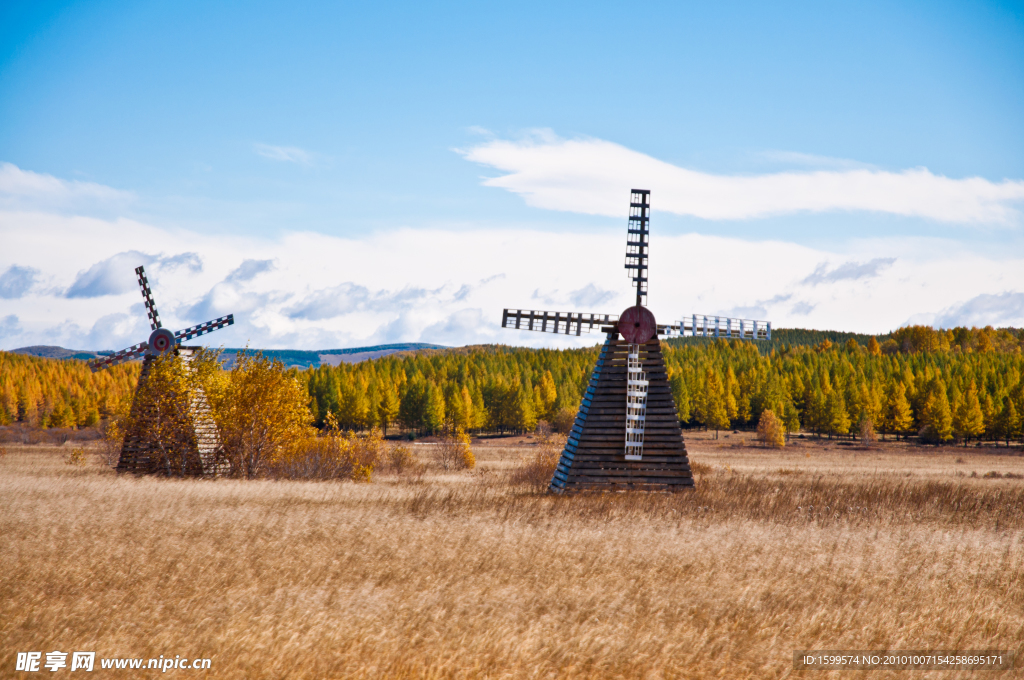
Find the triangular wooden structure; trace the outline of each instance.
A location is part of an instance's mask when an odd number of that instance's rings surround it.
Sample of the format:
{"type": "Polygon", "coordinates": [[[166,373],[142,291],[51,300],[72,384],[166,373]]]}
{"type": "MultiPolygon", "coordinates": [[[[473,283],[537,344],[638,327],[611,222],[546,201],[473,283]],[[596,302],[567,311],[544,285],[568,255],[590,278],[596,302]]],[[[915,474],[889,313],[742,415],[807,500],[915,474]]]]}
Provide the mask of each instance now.
{"type": "Polygon", "coordinates": [[[627,424],[627,354],[630,343],[620,338],[617,330],[608,334],[580,407],[572,430],[550,485],[552,491],[560,493],[587,490],[677,490],[693,486],[693,479],[674,401],[669,384],[658,338],[654,337],[640,347],[640,363],[648,381],[642,460],[627,461],[624,446],[627,424]]]}
{"type": "Polygon", "coordinates": [[[144,268],[140,266],[135,269],[152,331],[147,341],[90,361],[89,366],[93,372],[143,357],[144,361],[131,408],[128,430],[125,434],[117,468],[118,472],[159,473],[181,476],[213,476],[228,472],[228,466],[221,453],[221,442],[205,395],[201,391],[193,397],[191,403],[179,407],[180,412],[169,416],[174,427],[157,427],[159,412],[153,405],[147,389],[153,362],[159,356],[173,353],[183,359],[187,370],[191,370],[191,360],[199,348],[184,347],[180,343],[232,325],[234,321],[232,314],[174,332],[163,327],[144,268]]]}
{"type": "MultiPolygon", "coordinates": [[[[221,440],[205,395],[200,391],[188,406],[172,416],[177,421],[174,429],[179,436],[161,440],[152,424],[156,414],[145,394],[148,379],[155,356],[146,355],[131,408],[130,429],[125,432],[117,468],[118,472],[129,472],[141,474],[166,474],[174,476],[213,477],[229,474],[230,468],[222,453],[221,440]]],[[[173,351],[188,364],[198,348],[179,346],[173,351]]]]}
{"type": "Polygon", "coordinates": [[[501,325],[505,328],[576,335],[599,328],[608,335],[549,489],[561,493],[591,489],[614,490],[675,490],[692,487],[694,483],[660,347],[658,336],[695,335],[749,339],[771,339],[771,323],[760,321],[691,315],[673,324],[659,325],[646,304],[648,282],[650,190],[631,190],[625,266],[636,290],[636,303],[620,315],[504,309],[501,325]]]}

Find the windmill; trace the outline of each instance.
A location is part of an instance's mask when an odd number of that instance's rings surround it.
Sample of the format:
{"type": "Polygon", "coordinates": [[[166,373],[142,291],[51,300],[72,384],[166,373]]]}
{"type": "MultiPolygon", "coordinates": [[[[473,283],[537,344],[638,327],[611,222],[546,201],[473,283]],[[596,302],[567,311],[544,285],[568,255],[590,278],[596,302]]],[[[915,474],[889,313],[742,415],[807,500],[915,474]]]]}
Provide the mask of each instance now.
{"type": "Polygon", "coordinates": [[[191,402],[174,414],[181,436],[172,442],[161,441],[158,428],[152,427],[155,416],[151,401],[143,398],[154,362],[158,357],[172,353],[182,358],[187,370],[198,348],[181,346],[182,342],[234,324],[232,314],[175,332],[162,326],[143,265],[135,269],[152,330],[148,340],[115,353],[89,361],[89,367],[95,372],[138,358],[145,357],[131,408],[130,425],[124,435],[120,458],[116,469],[120,472],[170,472],[168,450],[179,464],[173,472],[193,476],[212,476],[226,471],[223,461],[219,459],[220,439],[205,395],[200,389],[192,395],[191,402]]]}
{"type": "Polygon", "coordinates": [[[765,340],[772,338],[770,322],[691,314],[671,324],[659,325],[646,305],[649,243],[650,190],[631,190],[625,266],[636,290],[636,303],[619,315],[504,309],[502,323],[504,328],[577,335],[598,328],[607,336],[549,488],[559,493],[589,489],[680,489],[694,484],[658,338],[689,336],[765,340]]]}

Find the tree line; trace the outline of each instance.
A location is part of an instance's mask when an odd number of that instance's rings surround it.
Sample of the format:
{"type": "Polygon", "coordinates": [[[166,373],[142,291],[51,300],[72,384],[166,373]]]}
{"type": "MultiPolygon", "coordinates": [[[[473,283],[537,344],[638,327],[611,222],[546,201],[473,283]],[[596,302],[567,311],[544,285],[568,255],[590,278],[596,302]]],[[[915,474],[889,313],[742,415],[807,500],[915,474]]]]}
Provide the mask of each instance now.
{"type": "MultiPolygon", "coordinates": [[[[766,408],[773,412],[788,432],[804,431],[830,437],[851,437],[868,425],[884,437],[917,436],[926,441],[1016,440],[1024,436],[1024,329],[960,328],[940,330],[913,325],[879,337],[802,330],[776,330],[771,343],[690,338],[663,341],[663,353],[682,424],[716,430],[755,427],[766,408]]],[[[600,349],[538,350],[492,345],[391,355],[372,361],[291,371],[306,390],[311,421],[323,428],[330,417],[344,430],[401,429],[406,432],[433,433],[447,427],[469,431],[502,433],[532,431],[542,419],[563,431],[570,427],[600,349]]],[[[118,402],[131,395],[139,371],[136,364],[92,374],[82,362],[50,360],[0,353],[0,423],[25,422],[45,427],[87,426],[111,414],[118,402]]]]}
{"type": "Polygon", "coordinates": [[[50,359],[0,351],[0,426],[18,422],[42,428],[81,428],[93,426],[116,411],[120,403],[134,392],[141,366],[140,362],[129,362],[93,374],[84,361],[50,359]]]}
{"type": "MultiPolygon", "coordinates": [[[[961,328],[939,330],[918,326],[902,328],[882,338],[800,330],[777,331],[771,344],[735,340],[687,338],[663,342],[663,352],[682,424],[713,429],[755,426],[765,408],[773,411],[789,432],[804,430],[824,436],[852,436],[866,424],[884,436],[916,435],[927,441],[1021,438],[1024,330],[961,328]]],[[[600,349],[537,350],[482,346],[454,350],[390,356],[371,362],[313,369],[303,372],[315,418],[319,424],[330,411],[346,426],[357,429],[398,424],[409,430],[433,432],[447,423],[469,430],[505,432],[530,431],[543,419],[564,430],[570,425],[600,349]]]]}

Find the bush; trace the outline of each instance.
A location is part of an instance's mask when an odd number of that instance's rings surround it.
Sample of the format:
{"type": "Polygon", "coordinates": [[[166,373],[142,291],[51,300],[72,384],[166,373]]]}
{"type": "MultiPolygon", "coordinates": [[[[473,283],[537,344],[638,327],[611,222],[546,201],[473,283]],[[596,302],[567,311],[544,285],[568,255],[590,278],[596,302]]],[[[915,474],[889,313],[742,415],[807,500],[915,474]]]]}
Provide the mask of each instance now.
{"type": "Polygon", "coordinates": [[[233,370],[213,375],[207,382],[207,391],[222,438],[225,453],[235,475],[247,478],[261,477],[280,463],[299,457],[320,455],[321,445],[311,445],[312,418],[307,405],[308,395],[304,386],[287,372],[281,361],[267,359],[260,353],[253,355],[239,353],[233,370]]]}
{"type": "Polygon", "coordinates": [[[390,469],[397,474],[402,474],[412,468],[416,462],[414,456],[409,448],[403,445],[395,445],[390,448],[387,453],[387,459],[390,469]]]}
{"type": "Polygon", "coordinates": [[[438,444],[433,447],[433,458],[444,471],[455,469],[472,469],[475,465],[475,458],[470,447],[470,437],[460,428],[445,430],[440,437],[438,444]]]}
{"type": "Polygon", "coordinates": [[[328,413],[326,420],[331,427],[323,434],[312,433],[294,447],[274,465],[271,472],[275,476],[293,479],[337,479],[370,482],[375,468],[383,458],[385,446],[380,431],[375,429],[367,436],[361,437],[352,432],[341,433],[337,428],[333,414],[328,413]]]}
{"type": "Polygon", "coordinates": [[[568,434],[571,430],[575,421],[576,413],[573,409],[567,408],[562,408],[555,413],[551,421],[551,427],[557,432],[564,434],[568,434]]]}
{"type": "Polygon", "coordinates": [[[757,438],[763,445],[775,448],[781,448],[785,446],[785,433],[783,424],[779,421],[774,412],[770,409],[765,409],[762,414],[757,429],[757,438]]]}
{"type": "Polygon", "coordinates": [[[566,437],[549,434],[542,434],[538,439],[535,450],[530,453],[524,462],[513,471],[510,480],[513,485],[525,486],[536,492],[541,492],[547,489],[551,482],[565,445],[566,437]]]}
{"type": "Polygon", "coordinates": [[[65,454],[64,459],[65,464],[75,466],[84,466],[86,463],[86,458],[84,449],[80,448],[74,448],[65,454]]]}
{"type": "Polygon", "coordinates": [[[713,468],[710,464],[693,461],[690,461],[690,466],[691,472],[695,475],[704,475],[711,474],[713,468]]]}

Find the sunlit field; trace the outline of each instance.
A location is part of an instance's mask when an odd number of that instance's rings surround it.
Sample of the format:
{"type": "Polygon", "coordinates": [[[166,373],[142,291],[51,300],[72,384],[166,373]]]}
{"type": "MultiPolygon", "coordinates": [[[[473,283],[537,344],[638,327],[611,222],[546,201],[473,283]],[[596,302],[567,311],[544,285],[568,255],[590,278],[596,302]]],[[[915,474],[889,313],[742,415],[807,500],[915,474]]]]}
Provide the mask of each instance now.
{"type": "MultiPolygon", "coordinates": [[[[556,497],[510,483],[511,474],[531,453],[532,439],[492,440],[474,445],[478,463],[474,470],[446,474],[431,466],[428,443],[412,446],[426,467],[401,475],[378,471],[371,482],[193,481],[118,476],[90,453],[81,467],[64,463],[72,445],[10,445],[0,461],[0,640],[4,649],[0,677],[13,675],[15,651],[89,650],[101,657],[204,657],[213,660],[210,671],[172,670],[169,675],[227,678],[426,677],[434,678],[845,677],[850,674],[791,670],[795,649],[1008,649],[1024,660],[1024,457],[952,447],[913,448],[892,444],[870,449],[799,439],[780,452],[753,448],[747,434],[722,434],[716,442],[702,433],[686,437],[698,473],[696,491],[677,494],[620,493],[556,497]]],[[[871,672],[870,677],[942,677],[942,672],[871,672]]],[[[125,678],[140,671],[97,671],[125,678]]]]}

